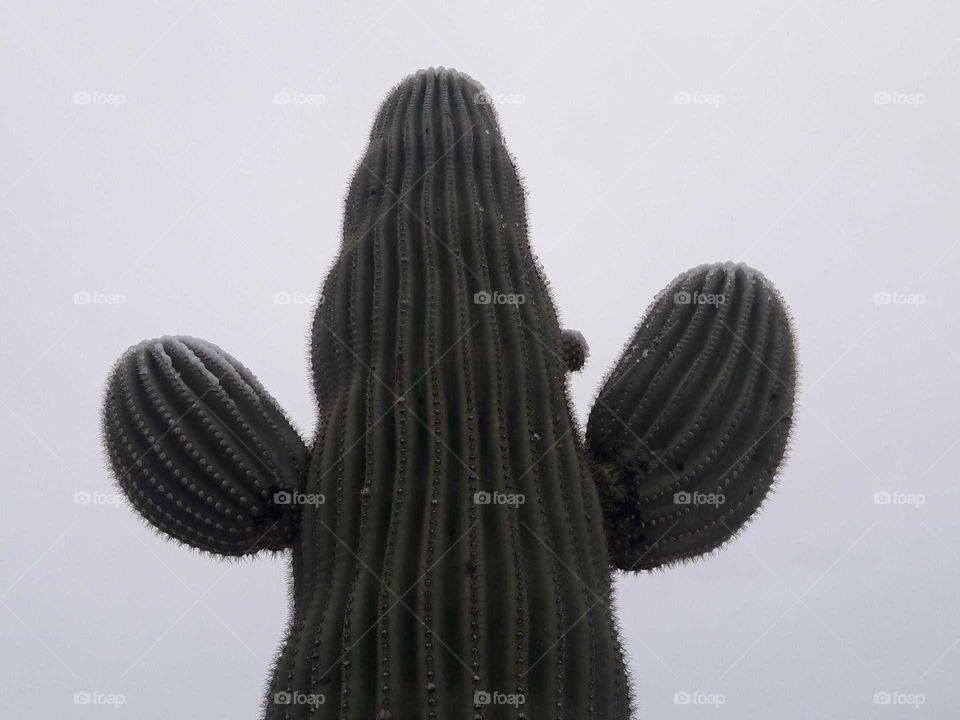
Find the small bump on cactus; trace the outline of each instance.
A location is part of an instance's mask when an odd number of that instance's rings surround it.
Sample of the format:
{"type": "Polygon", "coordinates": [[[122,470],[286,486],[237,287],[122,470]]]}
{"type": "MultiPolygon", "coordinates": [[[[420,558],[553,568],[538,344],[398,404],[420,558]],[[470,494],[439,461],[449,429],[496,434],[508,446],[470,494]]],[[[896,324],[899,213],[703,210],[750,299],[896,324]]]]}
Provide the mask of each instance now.
{"type": "Polygon", "coordinates": [[[586,340],[580,331],[569,329],[564,329],[561,333],[561,351],[565,366],[572,372],[578,372],[583,368],[589,355],[589,349],[586,340]]]}
{"type": "Polygon", "coordinates": [[[702,554],[724,543],[751,517],[769,490],[786,448],[791,427],[796,373],[793,336],[788,314],[778,293],[763,275],[743,264],[702,265],[676,278],[658,297],[600,391],[589,419],[586,440],[595,462],[611,557],[618,569],[647,569],[702,554]]]}
{"type": "Polygon", "coordinates": [[[165,337],[143,342],[127,351],[116,365],[108,382],[102,420],[106,447],[113,471],[130,502],[155,528],[195,548],[223,555],[243,555],[264,549],[280,550],[289,546],[295,533],[294,504],[281,501],[300,487],[307,463],[307,449],[276,403],[247,369],[215,345],[187,337],[165,337]]]}

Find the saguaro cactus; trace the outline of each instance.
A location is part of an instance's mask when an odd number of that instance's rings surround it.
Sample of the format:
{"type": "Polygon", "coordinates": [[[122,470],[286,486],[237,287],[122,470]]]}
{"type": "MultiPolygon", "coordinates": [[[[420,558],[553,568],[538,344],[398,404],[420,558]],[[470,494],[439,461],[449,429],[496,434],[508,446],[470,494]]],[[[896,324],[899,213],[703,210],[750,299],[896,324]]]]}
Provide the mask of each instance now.
{"type": "Polygon", "coordinates": [[[105,442],[116,477],[130,501],[157,529],[193,547],[224,556],[290,550],[293,579],[292,615],[264,703],[265,718],[527,718],[626,719],[632,703],[611,599],[611,571],[654,567],[711,550],[731,536],[761,503],[784,452],[793,397],[794,357],[789,321],[777,294],[760,274],[741,265],[703,266],[681,276],[658,298],[600,392],[583,439],[570,414],[566,374],[583,366],[588,352],[582,334],[560,328],[548,285],[529,247],[523,188],[483,86],[456,70],[430,69],[405,78],[383,101],[347,196],[340,252],[324,283],[312,330],[312,374],[319,407],[318,431],[308,450],[271,397],[242,365],[211,343],[172,336],[144,342],[124,354],[109,379],[103,416],[105,442]]]}

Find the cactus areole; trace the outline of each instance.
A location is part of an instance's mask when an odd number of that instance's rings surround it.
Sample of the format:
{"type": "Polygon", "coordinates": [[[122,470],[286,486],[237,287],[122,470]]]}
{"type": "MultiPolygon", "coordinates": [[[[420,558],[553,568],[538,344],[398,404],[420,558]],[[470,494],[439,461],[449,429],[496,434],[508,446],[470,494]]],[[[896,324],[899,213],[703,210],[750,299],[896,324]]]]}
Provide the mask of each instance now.
{"type": "Polygon", "coordinates": [[[262,716],[270,720],[307,718],[399,720],[493,718],[626,720],[633,706],[611,593],[611,572],[654,568],[707,553],[731,538],[759,507],[782,460],[791,424],[796,364],[789,318],[778,294],[762,274],[740,264],[703,265],[678,277],[656,298],[599,391],[584,434],[572,419],[566,377],[585,363],[588,349],[580,332],[561,329],[546,279],[529,246],[523,186],[483,86],[455,70],[431,69],[406,77],[383,101],[346,197],[342,243],[322,287],[311,335],[312,376],[319,409],[316,435],[307,446],[251,372],[215,344],[184,336],[145,341],[125,352],[108,379],[102,433],[117,481],[134,508],[158,530],[189,546],[222,556],[289,551],[293,593],[289,624],[266,691],[262,716]]]}

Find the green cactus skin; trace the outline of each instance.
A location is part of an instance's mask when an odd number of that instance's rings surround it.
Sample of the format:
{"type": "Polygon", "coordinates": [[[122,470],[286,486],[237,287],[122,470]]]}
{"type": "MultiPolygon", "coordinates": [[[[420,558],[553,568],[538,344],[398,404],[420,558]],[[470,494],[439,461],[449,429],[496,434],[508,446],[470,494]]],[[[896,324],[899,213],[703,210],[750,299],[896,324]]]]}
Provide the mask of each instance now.
{"type": "MultiPolygon", "coordinates": [[[[632,697],[612,606],[610,553],[621,568],[649,567],[715,545],[716,530],[651,542],[651,530],[663,526],[657,473],[635,471],[647,456],[616,427],[612,411],[591,414],[588,452],[570,412],[566,373],[582,367],[588,352],[582,334],[561,330],[545,278],[529,247],[523,187],[483,87],[463,73],[442,69],[417,72],[395,87],[381,106],[347,195],[341,249],[326,278],[312,328],[311,363],[320,421],[309,453],[275,403],[243,367],[215,346],[185,337],[143,342],[122,357],[109,380],[103,418],[105,440],[115,474],[133,505],[159,530],[197,548],[224,556],[290,548],[293,603],[287,636],[278,654],[262,714],[267,720],[497,718],[627,720],[632,697]]],[[[666,375],[656,383],[629,347],[598,399],[644,433],[686,430],[713,381],[729,387],[732,419],[693,425],[695,453],[728,431],[739,448],[758,436],[782,401],[762,400],[771,381],[716,360],[734,354],[729,341],[702,330],[697,314],[656,306],[637,335],[664,349],[666,375]],[[680,340],[665,322],[664,314],[691,328],[680,340]],[[678,390],[672,404],[656,393],[664,383],[678,390]]],[[[741,266],[724,287],[734,304],[732,325],[763,358],[790,326],[761,277],[741,266]]],[[[729,521],[735,530],[766,489],[776,452],[765,450],[728,477],[688,460],[698,470],[685,488],[723,487],[739,499],[749,485],[755,493],[729,521]]],[[[710,523],[698,509],[696,528],[710,523]]],[[[699,282],[716,275],[698,269],[699,282]]]]}
{"type": "Polygon", "coordinates": [[[778,293],[763,275],[747,266],[730,263],[700,266],[678,277],[659,295],[599,393],[588,421],[586,441],[596,466],[611,559],[620,569],[649,569],[677,560],[700,556],[727,541],[758,509],[784,456],[792,422],[796,367],[794,340],[787,312],[778,293]]]}
{"type": "Polygon", "coordinates": [[[275,504],[274,495],[298,489],[309,460],[307,449],[278,406],[246,368],[216,346],[197,339],[166,337],[143,343],[127,351],[115,367],[108,384],[103,413],[104,436],[110,464],[121,487],[133,506],[159,530],[190,546],[222,555],[240,555],[264,549],[280,550],[290,546],[295,533],[294,508],[275,504]]]}

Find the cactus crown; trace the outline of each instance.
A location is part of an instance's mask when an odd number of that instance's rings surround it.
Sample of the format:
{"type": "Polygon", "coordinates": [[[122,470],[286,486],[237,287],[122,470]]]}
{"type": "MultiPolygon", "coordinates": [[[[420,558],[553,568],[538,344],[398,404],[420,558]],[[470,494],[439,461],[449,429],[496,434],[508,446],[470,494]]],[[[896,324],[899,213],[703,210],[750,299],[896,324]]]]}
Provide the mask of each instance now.
{"type": "Polygon", "coordinates": [[[379,367],[381,378],[399,392],[402,388],[395,380],[407,371],[425,370],[423,363],[427,341],[438,341],[444,350],[458,340],[457,331],[469,334],[474,343],[490,343],[486,353],[511,352],[513,345],[494,348],[497,329],[530,327],[549,349],[551,370],[559,376],[559,325],[546,283],[528,243],[524,191],[514,163],[501,136],[497,116],[481,85],[466,74],[441,68],[421,71],[406,78],[384,99],[370,133],[368,145],[348,189],[340,252],[323,285],[323,302],[315,316],[312,355],[320,407],[328,407],[332,395],[357,361],[379,367]],[[426,314],[438,315],[441,327],[434,328],[421,319],[426,314]]]}

